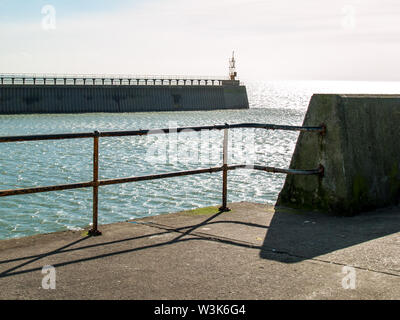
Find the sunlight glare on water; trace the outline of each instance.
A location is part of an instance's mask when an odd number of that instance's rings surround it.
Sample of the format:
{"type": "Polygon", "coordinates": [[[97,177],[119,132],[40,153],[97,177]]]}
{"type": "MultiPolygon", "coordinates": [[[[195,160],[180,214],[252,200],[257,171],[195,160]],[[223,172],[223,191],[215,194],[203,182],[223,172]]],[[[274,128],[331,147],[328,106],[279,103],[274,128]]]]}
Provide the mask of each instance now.
{"type": "MultiPolygon", "coordinates": [[[[400,83],[344,82],[257,82],[247,83],[250,110],[185,112],[140,113],[37,115],[0,115],[0,136],[57,133],[146,129],[248,122],[294,125],[301,125],[312,93],[379,93],[395,94],[400,92],[400,83]]],[[[221,165],[222,161],[222,142],[223,132],[215,131],[206,133],[182,133],[170,136],[118,137],[100,139],[100,179],[105,179],[170,172],[221,165]],[[165,161],[157,154],[149,154],[149,150],[164,150],[165,161]],[[172,149],[169,138],[176,142],[177,147],[172,149]]],[[[99,224],[105,224],[140,217],[221,204],[221,173],[214,173],[102,187],[99,193],[99,224]]],[[[90,181],[92,177],[92,139],[6,143],[0,144],[0,190],[90,181]]],[[[13,238],[68,229],[84,228],[90,224],[92,208],[92,189],[77,189],[73,190],[0,198],[0,239],[13,238]]],[[[231,164],[244,163],[249,157],[245,147],[254,144],[254,164],[288,168],[298,133],[281,131],[268,131],[260,129],[239,129],[230,131],[232,155],[231,164]]],[[[285,175],[243,170],[229,171],[228,202],[248,201],[274,204],[284,181],[285,175]]]]}

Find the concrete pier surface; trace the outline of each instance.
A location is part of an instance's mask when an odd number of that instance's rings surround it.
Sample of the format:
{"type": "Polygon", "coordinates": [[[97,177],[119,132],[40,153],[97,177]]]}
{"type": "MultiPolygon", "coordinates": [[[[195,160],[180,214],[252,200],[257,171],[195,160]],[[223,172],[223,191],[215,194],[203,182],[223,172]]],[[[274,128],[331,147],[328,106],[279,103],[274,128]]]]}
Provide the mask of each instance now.
{"type": "Polygon", "coordinates": [[[272,206],[244,202],[229,204],[232,211],[219,214],[217,208],[208,208],[144,218],[131,221],[99,226],[103,236],[87,237],[84,231],[68,231],[0,241],[0,299],[238,299],[400,299],[400,207],[395,207],[366,213],[353,217],[328,216],[310,212],[297,212],[287,209],[276,209],[272,206]],[[54,266],[56,273],[56,289],[44,289],[41,282],[46,275],[41,272],[44,265],[54,266]]]}

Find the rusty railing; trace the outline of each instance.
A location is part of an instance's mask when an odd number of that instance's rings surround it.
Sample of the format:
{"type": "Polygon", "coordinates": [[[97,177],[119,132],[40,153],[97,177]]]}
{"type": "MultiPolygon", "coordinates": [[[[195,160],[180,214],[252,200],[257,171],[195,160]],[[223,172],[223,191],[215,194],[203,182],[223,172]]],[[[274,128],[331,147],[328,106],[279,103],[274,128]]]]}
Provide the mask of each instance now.
{"type": "Polygon", "coordinates": [[[321,163],[318,168],[308,170],[290,169],[286,169],[256,165],[228,165],[228,130],[238,128],[260,128],[270,130],[283,130],[318,133],[323,135],[326,130],[326,126],[310,127],[294,126],[267,124],[252,123],[230,124],[208,126],[186,127],[151,130],[119,131],[109,132],[74,133],[62,134],[31,135],[17,136],[6,136],[0,137],[0,143],[50,140],[93,138],[93,180],[88,182],[18,189],[8,190],[0,190],[0,197],[56,191],[93,187],[93,220],[92,229],[88,231],[90,235],[100,235],[101,233],[98,229],[98,191],[99,187],[109,185],[152,180],[181,176],[185,176],[206,173],[222,172],[223,183],[221,211],[230,211],[227,206],[228,188],[228,171],[240,169],[251,169],[274,173],[279,173],[297,175],[316,175],[323,176],[324,169],[321,163]],[[222,166],[183,171],[159,174],[102,180],[99,180],[99,137],[106,137],[138,136],[176,132],[181,132],[186,130],[196,131],[207,130],[224,130],[223,153],[223,162],[222,166]]]}

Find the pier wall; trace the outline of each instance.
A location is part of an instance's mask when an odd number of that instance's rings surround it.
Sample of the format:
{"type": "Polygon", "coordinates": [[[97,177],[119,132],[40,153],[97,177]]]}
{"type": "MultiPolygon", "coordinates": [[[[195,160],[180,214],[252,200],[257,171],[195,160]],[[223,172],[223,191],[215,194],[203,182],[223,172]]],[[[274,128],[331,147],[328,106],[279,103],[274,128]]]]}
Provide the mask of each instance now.
{"type": "Polygon", "coordinates": [[[325,167],[324,177],[310,176],[287,176],[285,183],[277,202],[277,206],[288,207],[350,215],[376,208],[399,204],[400,197],[400,130],[398,129],[400,121],[400,96],[386,95],[349,95],[315,94],[311,100],[304,121],[303,126],[317,126],[324,123],[327,129],[325,136],[312,134],[305,132],[300,134],[296,146],[289,168],[313,168],[321,164],[325,167]]]}
{"type": "Polygon", "coordinates": [[[0,114],[60,113],[114,112],[138,112],[161,111],[184,111],[230,109],[247,109],[249,105],[245,86],[222,85],[218,86],[202,85],[142,85],[129,86],[121,85],[116,86],[110,85],[22,85],[18,84],[8,85],[0,85],[0,114]]]}

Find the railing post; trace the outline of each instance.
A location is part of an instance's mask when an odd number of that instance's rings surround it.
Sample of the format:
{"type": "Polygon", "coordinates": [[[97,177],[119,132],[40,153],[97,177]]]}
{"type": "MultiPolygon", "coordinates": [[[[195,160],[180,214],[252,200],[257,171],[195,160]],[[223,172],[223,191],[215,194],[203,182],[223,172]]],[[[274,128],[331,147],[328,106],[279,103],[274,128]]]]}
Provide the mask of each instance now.
{"type": "Polygon", "coordinates": [[[227,185],[228,165],[228,128],[224,128],[223,152],[223,172],[222,176],[223,180],[222,201],[222,206],[218,209],[222,212],[226,212],[231,210],[227,207],[227,185]]]}
{"type": "Polygon", "coordinates": [[[101,235],[101,233],[98,229],[98,175],[99,169],[98,171],[99,163],[99,132],[95,130],[94,134],[93,163],[93,222],[92,229],[87,233],[92,236],[96,236],[101,235]]]}

